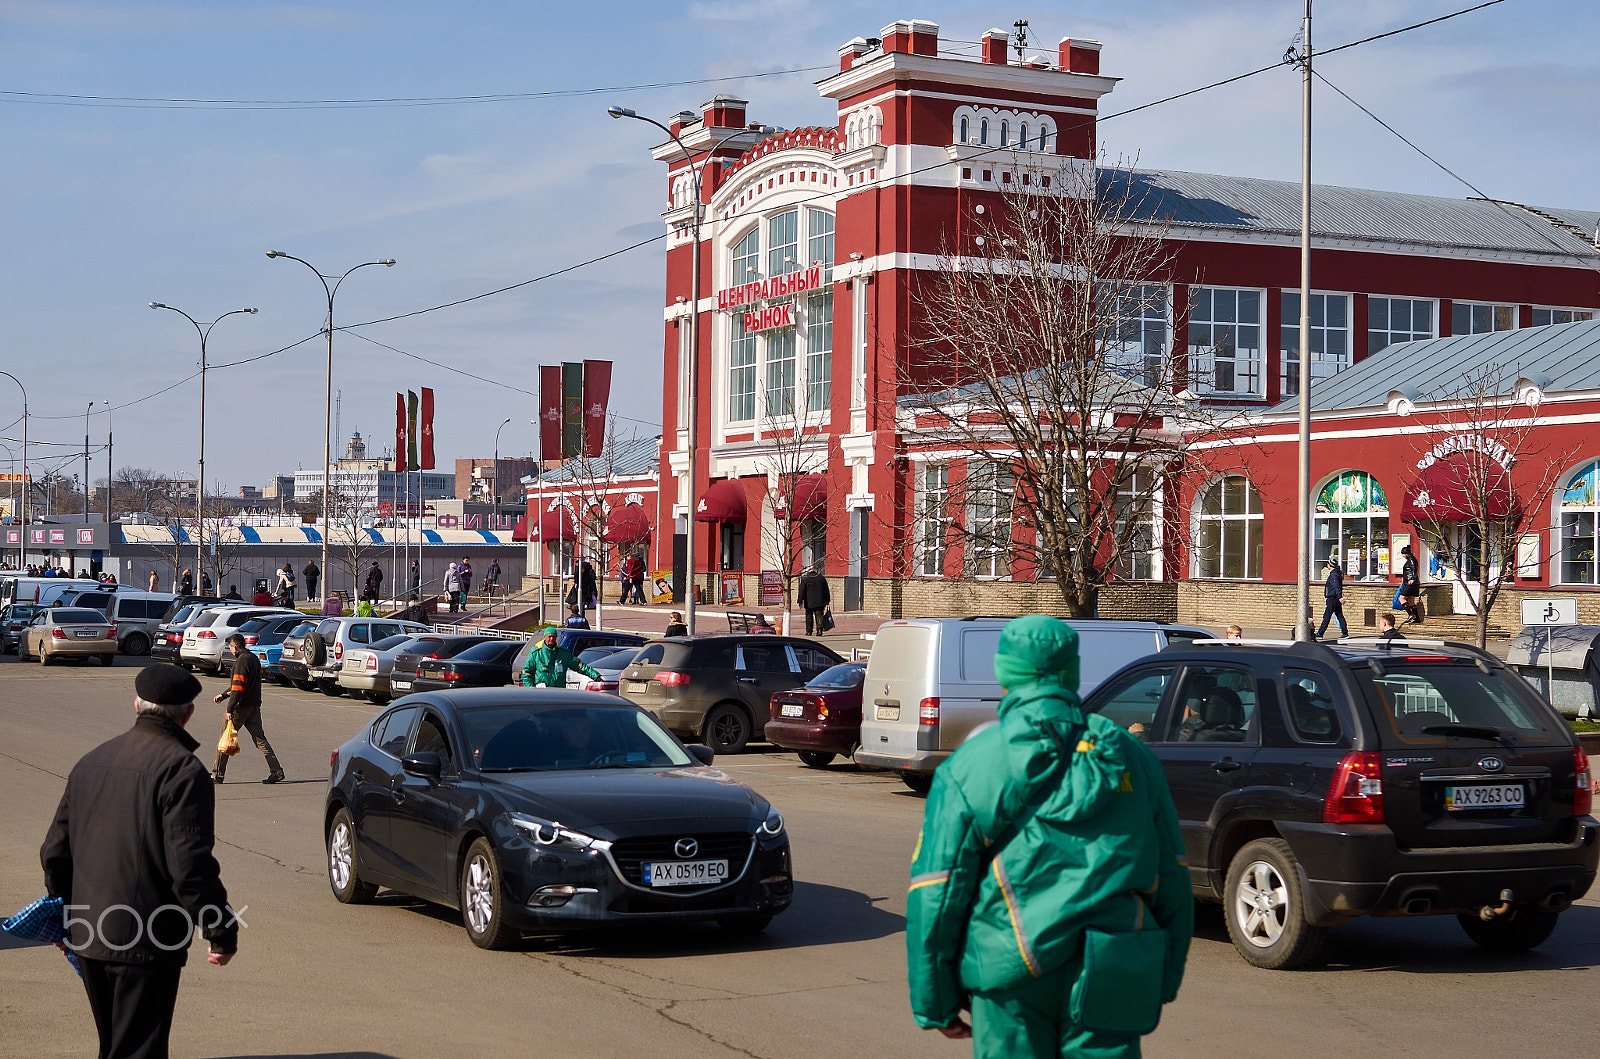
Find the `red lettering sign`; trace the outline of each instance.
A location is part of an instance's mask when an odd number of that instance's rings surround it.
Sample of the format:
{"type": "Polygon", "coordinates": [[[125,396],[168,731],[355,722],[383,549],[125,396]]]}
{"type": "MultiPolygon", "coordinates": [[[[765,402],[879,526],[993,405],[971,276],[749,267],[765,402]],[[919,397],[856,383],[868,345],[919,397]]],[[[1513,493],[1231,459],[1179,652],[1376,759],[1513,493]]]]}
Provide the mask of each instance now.
{"type": "Polygon", "coordinates": [[[744,313],[744,329],[748,332],[770,331],[795,326],[793,313],[794,303],[789,302],[744,313]]]}
{"type": "Polygon", "coordinates": [[[726,312],[744,306],[819,289],[822,285],[822,264],[813,264],[806,270],[787,273],[766,279],[725,288],[717,292],[717,310],[726,312]]]}

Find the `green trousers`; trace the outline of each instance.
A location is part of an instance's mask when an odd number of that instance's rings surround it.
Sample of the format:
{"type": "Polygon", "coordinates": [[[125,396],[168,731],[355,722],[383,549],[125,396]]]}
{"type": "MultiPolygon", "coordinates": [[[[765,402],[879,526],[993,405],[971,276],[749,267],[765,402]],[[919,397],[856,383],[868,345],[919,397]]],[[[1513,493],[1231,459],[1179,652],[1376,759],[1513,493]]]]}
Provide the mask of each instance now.
{"type": "Polygon", "coordinates": [[[1090,1032],[1069,1021],[1067,1014],[1068,995],[1082,968],[1078,961],[1071,961],[1068,965],[1011,989],[975,994],[971,998],[974,1059],[1140,1059],[1140,1038],[1090,1032]]]}

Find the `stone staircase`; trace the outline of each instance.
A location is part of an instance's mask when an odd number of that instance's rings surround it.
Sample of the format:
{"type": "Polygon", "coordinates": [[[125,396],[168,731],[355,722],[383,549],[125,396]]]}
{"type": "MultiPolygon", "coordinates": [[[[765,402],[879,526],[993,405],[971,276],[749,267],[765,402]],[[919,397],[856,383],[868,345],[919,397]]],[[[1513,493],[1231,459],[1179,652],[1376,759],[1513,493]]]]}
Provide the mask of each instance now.
{"type": "MultiPolygon", "coordinates": [[[[1477,616],[1470,614],[1459,614],[1437,615],[1426,614],[1424,623],[1420,626],[1409,624],[1399,627],[1402,634],[1423,639],[1437,639],[1471,644],[1476,642],[1477,628],[1477,616]]],[[[1490,639],[1505,639],[1511,634],[1492,620],[1487,627],[1487,634],[1490,639]]]]}

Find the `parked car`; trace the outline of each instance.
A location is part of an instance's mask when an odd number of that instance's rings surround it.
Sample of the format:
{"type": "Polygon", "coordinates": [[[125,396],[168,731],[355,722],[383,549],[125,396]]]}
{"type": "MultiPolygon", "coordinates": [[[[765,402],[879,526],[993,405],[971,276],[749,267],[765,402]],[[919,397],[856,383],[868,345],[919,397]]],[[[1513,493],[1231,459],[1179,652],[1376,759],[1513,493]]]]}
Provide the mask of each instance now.
{"type": "Polygon", "coordinates": [[[578,690],[602,692],[617,694],[623,674],[643,650],[643,646],[628,646],[620,649],[594,648],[584,654],[600,651],[607,652],[598,658],[586,659],[580,654],[580,658],[602,675],[598,678],[591,678],[584,674],[569,674],[569,687],[578,690]]]}
{"type": "Polygon", "coordinates": [[[15,653],[20,643],[22,631],[30,624],[35,616],[44,608],[40,604],[28,603],[12,603],[0,610],[0,653],[15,653]]]}
{"type": "Polygon", "coordinates": [[[82,590],[63,595],[63,605],[100,610],[118,628],[119,646],[123,652],[132,655],[148,655],[154,643],[155,632],[176,597],[168,593],[153,593],[129,589],[122,586],[103,586],[99,588],[82,590]]]}
{"type": "MultiPolygon", "coordinates": [[[[861,765],[897,770],[906,786],[920,792],[930,788],[934,771],[978,725],[994,720],[1002,691],[994,676],[993,660],[1007,617],[971,618],[926,618],[893,621],[880,626],[868,660],[864,686],[860,746],[853,758],[861,765]]],[[[1154,622],[1089,619],[1072,619],[1067,622],[1078,632],[1080,649],[1080,694],[1088,694],[1121,665],[1180,640],[1212,638],[1205,629],[1154,622]]]]}
{"type": "Polygon", "coordinates": [[[363,696],[374,702],[385,703],[392,697],[390,680],[395,658],[400,654],[413,647],[421,649],[423,645],[442,642],[446,637],[443,633],[403,634],[383,639],[364,648],[353,648],[346,652],[338,678],[339,685],[356,697],[363,696]]]}
{"type": "Polygon", "coordinates": [[[774,694],[770,701],[770,718],[764,727],[767,741],[783,748],[796,750],[802,763],[810,767],[826,767],[837,755],[852,758],[860,743],[862,691],[866,667],[864,663],[846,662],[823,671],[799,688],[774,694]]]}
{"type": "Polygon", "coordinates": [[[314,629],[299,637],[290,637],[285,640],[280,661],[284,674],[303,690],[319,690],[330,696],[342,694],[343,690],[338,679],[343,667],[344,653],[351,648],[369,646],[373,643],[403,633],[427,633],[430,627],[420,623],[387,618],[345,617],[328,617],[320,620],[314,629]]]}
{"type": "Polygon", "coordinates": [[[179,608],[165,621],[156,627],[150,656],[152,661],[178,664],[184,632],[197,615],[210,604],[194,601],[179,608]]]}
{"type": "Polygon", "coordinates": [[[1179,816],[1195,896],[1222,903],[1229,934],[1241,957],[1259,968],[1293,968],[1314,960],[1330,928],[1357,916],[1456,915],[1469,938],[1487,948],[1509,952],[1539,946],[1552,932],[1562,911],[1589,891],[1600,859],[1600,824],[1592,818],[1590,762],[1566,722],[1515,673],[1486,652],[1458,645],[1400,640],[1393,643],[1179,644],[1129,665],[1088,697],[1084,706],[1139,734],[1161,761],[1179,816]]]}
{"type": "Polygon", "coordinates": [[[514,676],[511,664],[521,649],[521,643],[513,639],[475,644],[449,658],[437,659],[421,658],[411,689],[413,693],[444,690],[459,687],[501,687],[513,684],[514,676]]]}
{"type": "Polygon", "coordinates": [[[105,667],[113,665],[117,652],[117,629],[101,612],[87,608],[47,607],[40,610],[23,632],[18,652],[21,662],[37,657],[42,665],[51,665],[57,658],[70,657],[82,658],[97,657],[105,667]]]}
{"type": "Polygon", "coordinates": [[[475,635],[446,636],[436,642],[415,645],[409,648],[404,648],[395,655],[390,672],[390,694],[397,696],[411,693],[421,660],[448,658],[476,644],[493,641],[509,642],[493,636],[475,635]]]}
{"type": "MultiPolygon", "coordinates": [[[[636,634],[606,630],[557,628],[557,645],[587,662],[583,656],[590,650],[603,647],[641,646],[647,642],[647,637],[636,634]]],[[[543,633],[537,632],[521,642],[522,649],[513,661],[513,672],[519,672],[524,668],[528,653],[542,641],[543,633]]]]}
{"type": "Polygon", "coordinates": [[[764,731],[755,719],[769,717],[771,695],[803,684],[844,659],[823,644],[801,638],[747,634],[694,638],[668,638],[649,643],[623,675],[620,694],[650,711],[679,737],[700,739],[719,753],[735,753],[764,731]]]}
{"type": "MultiPolygon", "coordinates": [[[[281,676],[281,654],[283,641],[300,626],[312,624],[305,615],[293,614],[289,615],[271,615],[254,618],[240,626],[237,632],[244,637],[246,649],[256,656],[261,663],[263,679],[279,680],[281,676]]],[[[225,669],[230,672],[233,668],[231,656],[225,651],[223,659],[225,669]]]]}
{"type": "Polygon", "coordinates": [[[0,577],[0,603],[8,604],[23,602],[41,603],[47,605],[57,600],[66,592],[100,587],[100,582],[91,579],[31,577],[17,572],[9,572],[0,577]]]}
{"type": "Polygon", "coordinates": [[[709,766],[714,755],[704,746],[685,748],[646,712],[613,697],[552,689],[467,689],[414,696],[395,703],[334,752],[324,817],[329,882],[342,903],[368,903],[382,886],[461,910],[468,937],[482,949],[511,946],[522,933],[592,928],[603,923],[712,920],[736,935],[758,932],[791,904],[793,889],[788,836],[780,813],[753,789],[709,766]]]}
{"type": "Polygon", "coordinates": [[[224,668],[224,657],[232,661],[225,648],[226,639],[247,622],[255,618],[272,615],[299,617],[298,612],[282,608],[265,608],[246,605],[217,605],[203,608],[183,631],[183,638],[178,654],[178,663],[186,667],[207,669],[214,673],[221,673],[224,668]]]}
{"type": "Polygon", "coordinates": [[[242,604],[248,601],[240,600],[227,600],[219,597],[189,594],[173,596],[167,612],[163,617],[164,622],[173,622],[178,611],[191,604],[202,604],[208,606],[242,604]]]}

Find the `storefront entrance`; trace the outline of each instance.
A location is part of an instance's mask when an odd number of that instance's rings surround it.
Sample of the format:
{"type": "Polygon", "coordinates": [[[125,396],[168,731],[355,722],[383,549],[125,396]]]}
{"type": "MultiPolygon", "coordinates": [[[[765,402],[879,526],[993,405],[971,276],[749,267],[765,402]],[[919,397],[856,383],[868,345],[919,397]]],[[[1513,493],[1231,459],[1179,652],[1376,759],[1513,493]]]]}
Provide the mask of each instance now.
{"type": "Polygon", "coordinates": [[[1477,523],[1444,523],[1435,531],[1424,531],[1423,535],[1429,547],[1428,571],[1431,581],[1448,581],[1452,589],[1452,610],[1454,614],[1472,615],[1477,613],[1482,542],[1481,532],[1477,523]]]}

